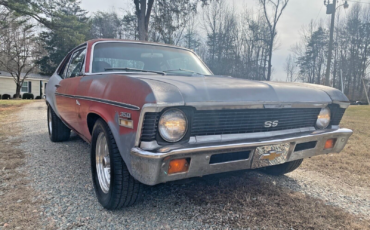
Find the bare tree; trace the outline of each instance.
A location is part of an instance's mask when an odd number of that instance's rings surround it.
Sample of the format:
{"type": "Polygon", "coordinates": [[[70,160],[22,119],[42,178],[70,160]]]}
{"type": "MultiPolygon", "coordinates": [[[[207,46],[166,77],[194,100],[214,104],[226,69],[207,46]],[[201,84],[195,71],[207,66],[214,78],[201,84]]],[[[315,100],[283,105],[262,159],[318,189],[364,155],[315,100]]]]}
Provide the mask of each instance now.
{"type": "MultiPolygon", "coordinates": [[[[150,23],[149,22],[151,17],[153,6],[155,2],[155,0],[134,0],[135,8],[135,13],[138,19],[138,26],[139,40],[148,40],[149,38],[149,27],[150,23]]],[[[170,13],[172,13],[178,14],[176,15],[186,14],[186,12],[181,12],[181,10],[183,10],[189,7],[189,2],[191,6],[193,4],[196,8],[197,4],[196,3],[200,2],[202,6],[202,7],[208,5],[208,2],[210,2],[213,0],[200,0],[190,1],[188,0],[184,1],[176,0],[172,0],[164,1],[162,0],[157,2],[162,5],[160,7],[162,11],[170,11],[168,10],[175,11],[170,13]],[[179,12],[175,12],[177,10],[175,9],[170,9],[170,7],[175,4],[177,4],[180,8],[182,7],[179,12]]]]}
{"type": "Polygon", "coordinates": [[[2,41],[0,45],[0,69],[9,72],[13,78],[16,85],[16,97],[19,97],[21,88],[23,83],[30,73],[34,70],[35,66],[34,61],[32,55],[34,44],[34,35],[32,30],[33,26],[26,24],[20,24],[16,22],[11,22],[8,27],[4,28],[0,31],[0,36],[2,41]]]}
{"type": "Polygon", "coordinates": [[[281,16],[289,1],[290,0],[259,0],[260,5],[263,7],[263,10],[267,24],[268,24],[270,37],[269,38],[267,42],[269,47],[268,54],[268,72],[266,81],[271,79],[272,59],[272,55],[274,47],[274,44],[277,33],[277,24],[281,16]],[[273,13],[272,16],[269,16],[269,8],[271,8],[273,13]]]}
{"type": "Polygon", "coordinates": [[[197,0],[157,0],[154,5],[152,15],[152,21],[150,24],[151,29],[150,33],[150,37],[155,41],[164,42],[162,43],[178,45],[184,37],[186,26],[188,22],[196,12],[198,3],[197,0]]]}
{"type": "Polygon", "coordinates": [[[207,40],[208,52],[209,58],[208,56],[207,61],[211,69],[213,69],[217,73],[214,66],[218,66],[218,63],[220,58],[221,48],[222,48],[219,44],[219,38],[222,33],[222,29],[224,26],[224,20],[227,9],[223,0],[219,1],[214,1],[208,6],[204,8],[202,22],[203,20],[203,26],[207,35],[207,40]]]}
{"type": "Polygon", "coordinates": [[[201,44],[200,39],[200,35],[199,37],[197,29],[196,27],[195,14],[191,14],[191,15],[190,19],[186,22],[185,29],[185,33],[181,45],[193,50],[198,51],[198,49],[197,49],[201,44]]]}
{"type": "Polygon", "coordinates": [[[289,54],[289,55],[286,59],[286,60],[285,64],[284,69],[287,75],[286,81],[289,82],[294,82],[298,79],[296,77],[297,69],[297,65],[295,61],[295,57],[293,55],[289,54]]]}
{"type": "Polygon", "coordinates": [[[123,30],[123,20],[119,18],[119,17],[116,12],[113,11],[109,12],[105,12],[99,11],[93,14],[93,15],[90,19],[91,26],[90,33],[92,38],[115,38],[122,39],[123,30]]]}
{"type": "Polygon", "coordinates": [[[243,23],[241,23],[242,29],[242,43],[241,47],[243,48],[242,55],[242,60],[244,64],[244,70],[245,78],[256,80],[266,80],[266,74],[268,55],[268,47],[265,41],[268,39],[269,35],[267,23],[265,21],[263,16],[262,16],[259,11],[256,15],[253,11],[248,10],[244,12],[243,23]]]}

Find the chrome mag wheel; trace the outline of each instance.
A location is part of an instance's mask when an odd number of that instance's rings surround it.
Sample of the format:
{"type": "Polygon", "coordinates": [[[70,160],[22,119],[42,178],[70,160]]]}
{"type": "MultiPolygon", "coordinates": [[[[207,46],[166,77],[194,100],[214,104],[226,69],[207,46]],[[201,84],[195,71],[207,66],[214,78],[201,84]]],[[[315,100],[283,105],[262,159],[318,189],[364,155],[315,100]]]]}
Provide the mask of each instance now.
{"type": "Polygon", "coordinates": [[[109,192],[111,173],[110,160],[109,151],[106,137],[103,131],[98,136],[96,144],[96,167],[98,179],[100,186],[101,190],[105,193],[109,192]]]}

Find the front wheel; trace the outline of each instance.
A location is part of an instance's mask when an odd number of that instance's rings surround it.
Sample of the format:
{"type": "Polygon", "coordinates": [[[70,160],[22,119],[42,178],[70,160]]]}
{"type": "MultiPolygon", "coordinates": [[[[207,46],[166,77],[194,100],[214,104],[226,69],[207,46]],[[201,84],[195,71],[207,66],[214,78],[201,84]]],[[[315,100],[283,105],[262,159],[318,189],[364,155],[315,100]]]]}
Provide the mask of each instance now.
{"type": "Polygon", "coordinates": [[[297,160],[278,165],[270,166],[263,168],[261,171],[268,174],[277,176],[285,174],[293,171],[299,167],[302,164],[303,160],[304,159],[299,159],[301,160],[297,160]]]}
{"type": "Polygon", "coordinates": [[[98,200],[105,209],[113,210],[132,205],[140,199],[142,190],[142,184],[133,178],[130,174],[124,161],[121,156],[111,131],[106,123],[102,119],[98,119],[94,126],[92,135],[91,158],[92,177],[95,190],[98,200]]]}

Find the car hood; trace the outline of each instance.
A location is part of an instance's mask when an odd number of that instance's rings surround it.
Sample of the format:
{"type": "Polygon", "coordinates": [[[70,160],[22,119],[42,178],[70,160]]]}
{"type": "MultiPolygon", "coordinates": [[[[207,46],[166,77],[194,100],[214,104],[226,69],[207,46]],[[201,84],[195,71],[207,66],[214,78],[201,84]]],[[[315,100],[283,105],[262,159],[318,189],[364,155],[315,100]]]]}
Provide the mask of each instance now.
{"type": "Polygon", "coordinates": [[[188,105],[195,103],[214,102],[237,103],[241,102],[262,103],[276,102],[289,103],[330,103],[333,101],[339,101],[348,102],[347,97],[338,90],[330,87],[310,84],[298,83],[266,82],[255,81],[222,76],[177,76],[167,75],[163,76],[155,75],[145,75],[137,76],[131,76],[137,78],[147,83],[152,88],[154,100],[158,103],[172,103],[188,105]]]}

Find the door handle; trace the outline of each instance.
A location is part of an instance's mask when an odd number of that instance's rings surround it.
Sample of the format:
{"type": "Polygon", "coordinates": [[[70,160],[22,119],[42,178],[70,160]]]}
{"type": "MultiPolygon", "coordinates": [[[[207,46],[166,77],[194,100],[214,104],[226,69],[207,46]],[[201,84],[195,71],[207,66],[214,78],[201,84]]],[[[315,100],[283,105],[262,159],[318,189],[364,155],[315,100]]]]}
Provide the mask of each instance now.
{"type": "Polygon", "coordinates": [[[55,87],[57,88],[62,87],[58,84],[56,84],[55,87]]]}

